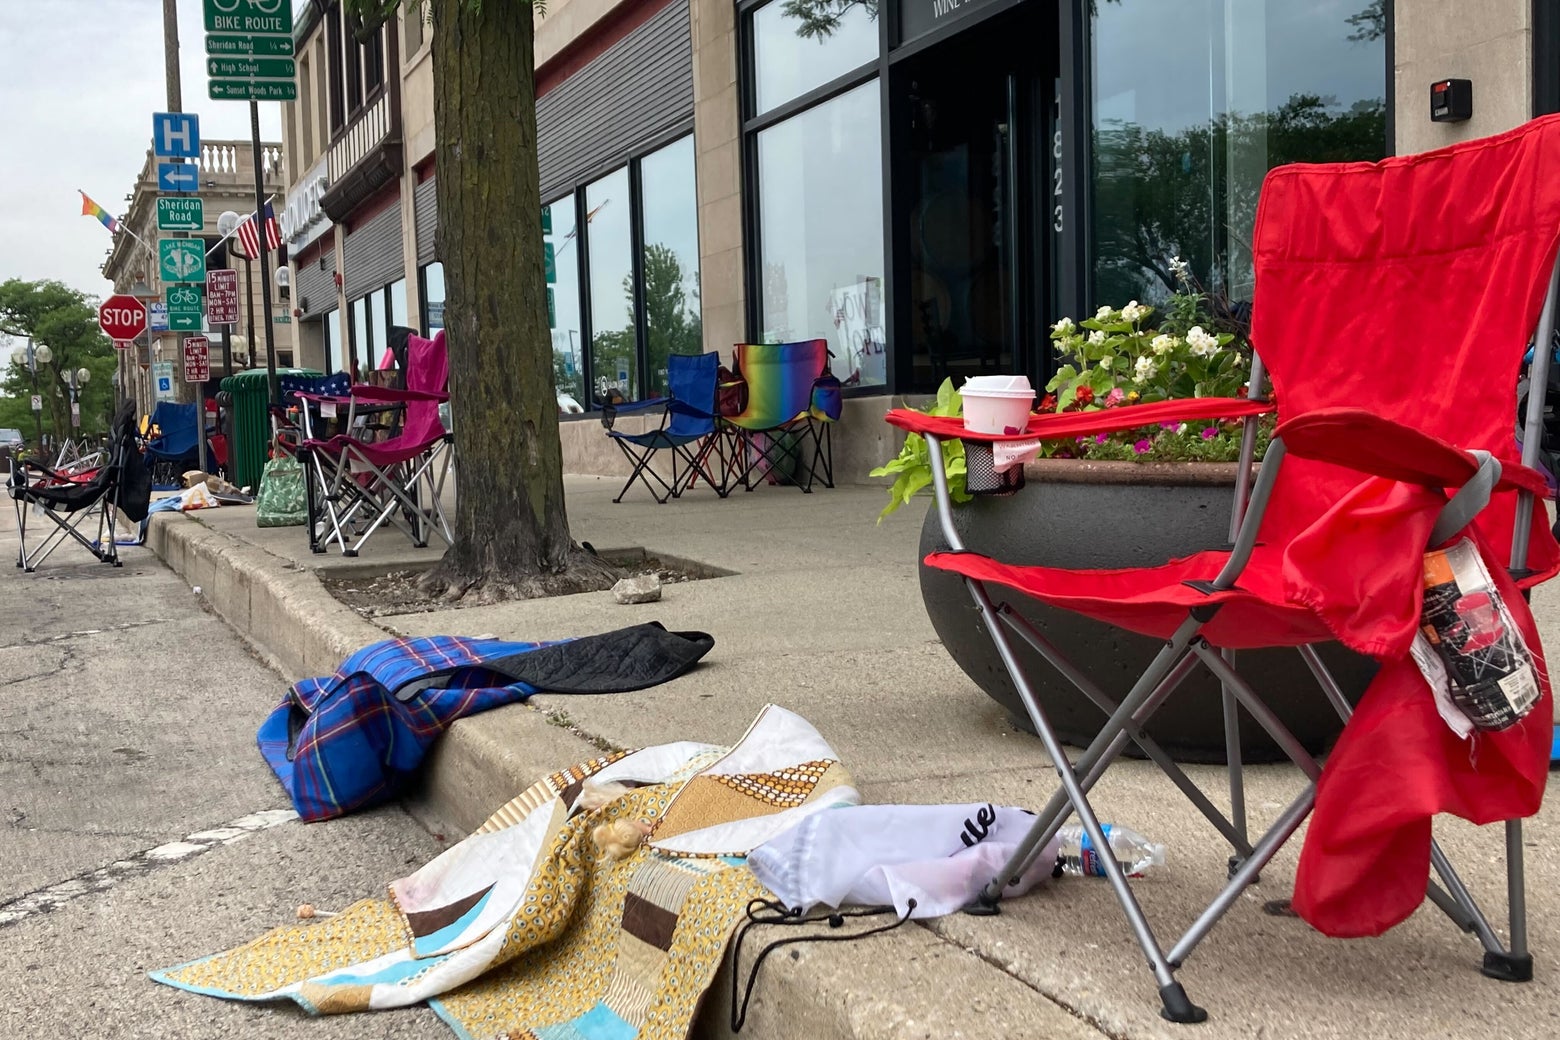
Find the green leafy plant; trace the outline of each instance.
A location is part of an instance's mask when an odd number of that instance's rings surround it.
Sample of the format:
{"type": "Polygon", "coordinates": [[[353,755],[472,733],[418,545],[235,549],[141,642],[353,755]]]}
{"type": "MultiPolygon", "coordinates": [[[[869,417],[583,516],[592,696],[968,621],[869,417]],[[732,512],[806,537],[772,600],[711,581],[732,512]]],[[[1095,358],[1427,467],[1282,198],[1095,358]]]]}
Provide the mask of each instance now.
{"type": "MultiPolygon", "coordinates": [[[[922,436],[911,433],[907,437],[899,456],[887,464],[870,471],[870,475],[878,477],[892,476],[896,479],[889,490],[890,500],[879,516],[879,522],[910,501],[914,495],[933,483],[929,446],[922,436]]],[[[948,439],[941,444],[945,470],[948,476],[950,493],[955,502],[967,502],[973,497],[965,490],[966,467],[963,443],[956,439],[948,439]]],[[[928,415],[942,417],[957,417],[962,415],[962,397],[953,387],[951,379],[945,379],[939,389],[935,400],[922,410],[928,415]]]]}

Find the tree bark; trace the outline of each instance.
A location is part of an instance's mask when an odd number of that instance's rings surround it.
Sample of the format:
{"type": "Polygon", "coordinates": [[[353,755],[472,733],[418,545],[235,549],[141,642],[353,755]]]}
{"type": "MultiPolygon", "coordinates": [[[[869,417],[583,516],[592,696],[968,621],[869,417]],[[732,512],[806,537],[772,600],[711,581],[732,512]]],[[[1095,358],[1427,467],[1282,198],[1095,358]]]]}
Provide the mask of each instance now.
{"type": "Polygon", "coordinates": [[[565,508],[560,440],[545,292],[535,111],[533,10],[524,0],[431,0],[438,218],[436,252],[444,264],[451,403],[457,451],[454,543],[425,585],[454,599],[477,587],[486,599],[607,588],[615,573],[571,542],[565,508]]]}

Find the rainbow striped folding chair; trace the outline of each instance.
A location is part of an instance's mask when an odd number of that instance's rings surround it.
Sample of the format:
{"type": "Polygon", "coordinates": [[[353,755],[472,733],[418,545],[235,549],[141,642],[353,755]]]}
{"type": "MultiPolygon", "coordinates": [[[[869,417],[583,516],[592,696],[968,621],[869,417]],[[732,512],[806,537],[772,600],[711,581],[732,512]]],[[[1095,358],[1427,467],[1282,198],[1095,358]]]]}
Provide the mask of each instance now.
{"type": "Polygon", "coordinates": [[[739,443],[737,480],[750,492],[755,479],[768,476],[792,482],[810,494],[814,480],[833,488],[831,426],[840,417],[842,405],[839,383],[828,371],[829,349],[824,339],[779,344],[737,344],[734,348],[734,366],[747,388],[747,402],[741,413],[724,418],[735,431],[739,443]]]}

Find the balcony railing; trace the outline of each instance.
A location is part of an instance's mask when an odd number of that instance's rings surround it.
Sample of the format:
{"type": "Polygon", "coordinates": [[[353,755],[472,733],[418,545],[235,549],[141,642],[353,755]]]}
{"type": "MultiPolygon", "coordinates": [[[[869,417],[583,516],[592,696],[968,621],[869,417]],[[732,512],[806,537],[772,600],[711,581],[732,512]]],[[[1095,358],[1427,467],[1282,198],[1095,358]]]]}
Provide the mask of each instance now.
{"type": "Polygon", "coordinates": [[[363,109],[357,117],[331,146],[327,156],[328,173],[331,183],[339,183],[352,168],[390,139],[394,125],[389,91],[382,91],[379,97],[363,109]]]}
{"type": "MultiPolygon", "coordinates": [[[[248,179],[252,184],[253,174],[253,150],[251,142],[238,140],[226,141],[203,141],[200,155],[194,162],[202,171],[203,179],[210,177],[234,177],[248,179]]],[[[260,156],[263,180],[268,182],[283,176],[283,157],[281,148],[273,144],[262,144],[260,156]]]]}

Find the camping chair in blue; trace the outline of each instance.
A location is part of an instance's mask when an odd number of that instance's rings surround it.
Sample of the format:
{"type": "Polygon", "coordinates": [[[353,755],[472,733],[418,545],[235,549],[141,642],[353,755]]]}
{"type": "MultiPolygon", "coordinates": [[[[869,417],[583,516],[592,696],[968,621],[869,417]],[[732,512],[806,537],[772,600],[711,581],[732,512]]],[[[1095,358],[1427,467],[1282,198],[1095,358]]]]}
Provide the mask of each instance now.
{"type": "Polygon", "coordinates": [[[631,464],[631,474],[614,502],[619,504],[636,480],[644,484],[659,504],[679,496],[701,477],[723,498],[727,495],[725,455],[721,452],[715,410],[718,381],[719,355],[713,352],[700,355],[671,355],[668,359],[668,397],[603,408],[602,424],[631,464]],[[630,434],[612,429],[618,415],[663,406],[661,428],[640,434],[630,434]],[[657,452],[667,450],[672,458],[670,483],[651,465],[657,452]],[[721,477],[718,481],[709,468],[712,457],[720,462],[721,477]]]}
{"type": "Polygon", "coordinates": [[[182,488],[182,474],[199,466],[199,450],[197,438],[199,405],[192,403],[181,404],[162,400],[156,404],[149,421],[158,432],[146,441],[145,460],[151,474],[154,488],[161,490],[182,488]]]}

